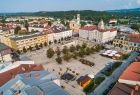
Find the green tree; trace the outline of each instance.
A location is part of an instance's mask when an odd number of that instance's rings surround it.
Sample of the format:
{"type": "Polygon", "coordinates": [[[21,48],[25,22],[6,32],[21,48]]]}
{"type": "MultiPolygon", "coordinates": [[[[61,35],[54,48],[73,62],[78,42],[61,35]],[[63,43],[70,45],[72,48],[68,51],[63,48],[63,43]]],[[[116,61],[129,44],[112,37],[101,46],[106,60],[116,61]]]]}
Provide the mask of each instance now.
{"type": "Polygon", "coordinates": [[[85,51],[86,51],[86,55],[90,55],[91,54],[91,50],[88,46],[85,51]]]}
{"type": "Polygon", "coordinates": [[[27,50],[24,46],[23,48],[23,52],[26,53],[27,51],[27,50]]]}
{"type": "Polygon", "coordinates": [[[67,38],[67,37],[65,37],[64,39],[66,42],[67,38]]]}
{"type": "Polygon", "coordinates": [[[68,47],[66,46],[65,45],[62,51],[64,54],[67,54],[69,51],[68,47]]]}
{"type": "Polygon", "coordinates": [[[73,45],[71,45],[70,48],[70,52],[74,52],[76,49],[77,48],[73,45]]]}
{"type": "Polygon", "coordinates": [[[42,48],[43,46],[42,42],[39,46],[40,47],[42,48]]]}
{"type": "Polygon", "coordinates": [[[62,37],[61,40],[62,41],[65,39],[62,37]]]}
{"type": "Polygon", "coordinates": [[[44,42],[44,46],[47,46],[47,42],[44,42]]]}
{"type": "Polygon", "coordinates": [[[53,49],[51,48],[50,47],[47,51],[47,56],[48,58],[52,58],[53,57],[55,53],[53,49]]]}
{"type": "Polygon", "coordinates": [[[21,51],[19,50],[16,51],[18,52],[16,53],[21,54],[21,51]]]}
{"type": "Polygon", "coordinates": [[[29,45],[29,50],[32,51],[32,47],[30,46],[29,45]]]}
{"type": "Polygon", "coordinates": [[[76,46],[77,52],[81,47],[78,43],[76,46]]]}
{"type": "Polygon", "coordinates": [[[48,25],[51,26],[52,24],[52,22],[50,21],[48,21],[48,25]]]}
{"type": "Polygon", "coordinates": [[[51,43],[53,42],[49,41],[49,45],[53,44],[51,43]]]}
{"type": "Polygon", "coordinates": [[[21,29],[20,25],[19,27],[18,25],[14,30],[14,34],[18,34],[18,33],[21,29]]]}
{"type": "Polygon", "coordinates": [[[57,42],[56,38],[54,41],[55,45],[57,42]]]}
{"type": "Polygon", "coordinates": [[[96,51],[94,47],[91,47],[91,53],[95,53],[95,51],[96,51]]]}
{"type": "Polygon", "coordinates": [[[85,44],[84,42],[82,45],[82,48],[86,48],[87,46],[86,42],[85,44]]]}
{"type": "Polygon", "coordinates": [[[59,56],[55,59],[57,63],[62,64],[62,58],[59,56]]]}
{"type": "Polygon", "coordinates": [[[35,47],[38,51],[39,47],[36,43],[35,47]]]}
{"type": "Polygon", "coordinates": [[[3,23],[7,22],[6,21],[6,18],[4,16],[1,21],[3,23]]]}
{"type": "Polygon", "coordinates": [[[58,42],[59,43],[62,41],[59,39],[58,42]]]}
{"type": "Polygon", "coordinates": [[[31,32],[34,32],[34,29],[32,29],[31,32]]]}
{"type": "Polygon", "coordinates": [[[96,51],[97,52],[98,52],[103,49],[104,49],[104,46],[101,45],[97,45],[95,49],[96,51]]]}
{"type": "Polygon", "coordinates": [[[61,52],[59,47],[57,47],[56,53],[59,57],[61,54],[61,52]]]}
{"type": "Polygon", "coordinates": [[[77,59],[78,53],[76,52],[74,52],[72,56],[74,59],[77,59]]]}
{"type": "Polygon", "coordinates": [[[81,23],[81,27],[85,26],[87,23],[85,22],[79,22],[81,23]]]}
{"type": "Polygon", "coordinates": [[[79,52],[79,57],[84,57],[85,53],[85,49],[81,48],[79,52]]]}
{"type": "Polygon", "coordinates": [[[29,25],[27,20],[25,20],[24,25],[27,31],[29,31],[29,25]]]}
{"type": "Polygon", "coordinates": [[[134,24],[130,26],[132,27],[131,28],[136,30],[140,32],[140,25],[138,24],[134,24]]]}
{"type": "Polygon", "coordinates": [[[66,55],[65,53],[63,57],[65,61],[69,61],[71,59],[71,55],[68,53],[66,53],[66,55]]]}

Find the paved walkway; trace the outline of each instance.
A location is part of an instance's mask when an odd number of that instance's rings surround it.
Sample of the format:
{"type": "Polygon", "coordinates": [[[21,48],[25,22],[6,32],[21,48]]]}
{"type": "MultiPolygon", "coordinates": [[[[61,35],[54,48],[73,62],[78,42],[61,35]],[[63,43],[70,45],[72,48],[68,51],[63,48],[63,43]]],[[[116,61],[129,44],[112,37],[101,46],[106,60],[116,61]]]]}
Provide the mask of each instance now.
{"type": "Polygon", "coordinates": [[[114,82],[116,82],[122,73],[130,64],[131,63],[133,62],[138,55],[138,53],[136,52],[132,52],[130,56],[127,60],[123,61],[122,65],[114,71],[112,75],[110,77],[106,78],[106,80],[102,82],[104,83],[102,83],[95,89],[93,93],[90,94],[92,95],[103,95],[103,92],[107,89],[108,89],[110,85],[114,82]]]}

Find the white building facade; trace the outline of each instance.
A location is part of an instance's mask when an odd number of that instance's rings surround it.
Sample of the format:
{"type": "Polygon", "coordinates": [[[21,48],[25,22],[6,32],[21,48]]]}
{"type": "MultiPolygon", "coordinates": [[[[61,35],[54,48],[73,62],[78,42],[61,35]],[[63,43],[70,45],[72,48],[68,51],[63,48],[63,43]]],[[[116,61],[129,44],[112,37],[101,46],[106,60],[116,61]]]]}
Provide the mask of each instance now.
{"type": "Polygon", "coordinates": [[[66,31],[59,32],[55,33],[52,33],[48,34],[48,42],[52,42],[53,44],[54,40],[57,40],[57,42],[63,38],[63,39],[68,37],[72,37],[72,30],[68,30],[66,31]]]}
{"type": "Polygon", "coordinates": [[[100,22],[98,26],[98,27],[94,25],[87,25],[82,28],[81,29],[79,33],[79,37],[87,40],[94,41],[98,43],[104,43],[110,41],[112,41],[115,37],[117,34],[117,30],[113,29],[105,29],[104,26],[103,24],[102,26],[103,22],[100,22]]]}

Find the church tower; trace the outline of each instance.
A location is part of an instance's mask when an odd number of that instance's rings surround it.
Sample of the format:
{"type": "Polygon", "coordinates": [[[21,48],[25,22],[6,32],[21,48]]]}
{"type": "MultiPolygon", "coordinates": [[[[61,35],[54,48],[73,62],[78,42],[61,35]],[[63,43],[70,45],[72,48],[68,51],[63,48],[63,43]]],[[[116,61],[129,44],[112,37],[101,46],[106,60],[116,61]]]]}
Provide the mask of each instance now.
{"type": "Polygon", "coordinates": [[[98,28],[101,29],[105,29],[104,23],[102,19],[101,20],[98,25],[98,28]]]}
{"type": "Polygon", "coordinates": [[[80,14],[77,14],[77,24],[81,25],[80,24],[80,14]]]}

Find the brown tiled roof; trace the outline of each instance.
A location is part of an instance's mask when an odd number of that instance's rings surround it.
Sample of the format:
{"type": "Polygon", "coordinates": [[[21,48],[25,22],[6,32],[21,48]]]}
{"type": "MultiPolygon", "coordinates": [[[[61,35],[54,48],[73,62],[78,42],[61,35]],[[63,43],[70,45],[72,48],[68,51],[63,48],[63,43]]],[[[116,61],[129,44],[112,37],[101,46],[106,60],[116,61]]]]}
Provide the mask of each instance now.
{"type": "Polygon", "coordinates": [[[92,25],[90,26],[85,26],[80,29],[85,30],[91,31],[97,29],[97,26],[96,25],[92,25]]]}
{"type": "Polygon", "coordinates": [[[80,29],[85,30],[91,31],[94,30],[98,30],[100,32],[106,32],[108,31],[113,32],[117,30],[113,29],[100,29],[95,25],[91,25],[89,26],[87,25],[83,27],[80,29]]]}
{"type": "Polygon", "coordinates": [[[140,87],[138,87],[137,91],[136,88],[135,90],[136,86],[132,86],[120,83],[117,83],[113,88],[108,94],[109,95],[131,95],[131,94],[134,95],[140,95],[140,87]],[[132,93],[133,93],[134,94],[132,94],[132,93]]]}
{"type": "Polygon", "coordinates": [[[0,86],[2,86],[3,85],[11,79],[13,78],[18,74],[25,73],[33,71],[37,71],[44,70],[44,69],[42,65],[28,64],[23,64],[13,69],[7,71],[3,73],[0,73],[0,86]]]}
{"type": "Polygon", "coordinates": [[[89,81],[90,80],[92,79],[87,75],[82,78],[83,79],[78,80],[78,84],[79,83],[82,85],[89,81]]]}

